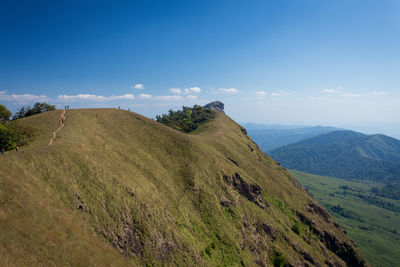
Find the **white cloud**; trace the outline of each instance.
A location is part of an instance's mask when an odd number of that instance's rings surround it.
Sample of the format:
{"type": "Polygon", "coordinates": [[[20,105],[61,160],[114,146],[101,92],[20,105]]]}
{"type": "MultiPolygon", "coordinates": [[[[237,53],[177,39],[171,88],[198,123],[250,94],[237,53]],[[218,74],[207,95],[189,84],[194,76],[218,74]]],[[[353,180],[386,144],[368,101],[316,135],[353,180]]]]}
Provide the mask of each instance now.
{"type": "Polygon", "coordinates": [[[201,88],[199,87],[193,87],[189,88],[185,88],[184,93],[185,91],[185,94],[195,93],[199,93],[201,92],[201,88]]]}
{"type": "Polygon", "coordinates": [[[337,90],[333,89],[323,89],[322,92],[325,93],[334,93],[339,92],[337,90]]]}
{"type": "Polygon", "coordinates": [[[114,96],[106,97],[107,100],[125,99],[133,99],[136,97],[132,94],[126,94],[124,95],[118,96],[114,96]]]}
{"type": "Polygon", "coordinates": [[[142,90],[146,89],[145,88],[144,84],[138,83],[140,84],[133,85],[132,88],[142,90]]]}
{"type": "Polygon", "coordinates": [[[190,99],[197,99],[197,96],[195,95],[189,95],[185,98],[190,99]]]}
{"type": "Polygon", "coordinates": [[[60,95],[57,97],[59,101],[60,100],[77,101],[81,100],[91,101],[107,101],[125,99],[133,99],[136,97],[132,94],[128,94],[117,96],[114,95],[106,97],[105,96],[89,94],[79,94],[77,95],[60,95]]]}
{"type": "Polygon", "coordinates": [[[256,94],[258,96],[259,96],[263,97],[267,95],[267,92],[260,90],[261,91],[257,91],[256,94]]]}
{"type": "Polygon", "coordinates": [[[141,99],[147,99],[152,98],[152,95],[148,94],[140,94],[139,97],[141,99]]]}
{"type": "Polygon", "coordinates": [[[220,88],[219,90],[226,93],[231,93],[231,94],[240,92],[235,88],[220,88]]]}
{"type": "Polygon", "coordinates": [[[178,88],[170,88],[169,91],[175,94],[182,94],[182,89],[178,88]]]}
{"type": "Polygon", "coordinates": [[[359,94],[349,93],[345,93],[341,95],[344,97],[359,97],[360,95],[359,94]]]}
{"type": "Polygon", "coordinates": [[[377,96],[381,95],[385,95],[388,93],[386,92],[380,91],[376,91],[371,94],[377,96]]]}
{"type": "Polygon", "coordinates": [[[182,94],[189,95],[187,94],[199,93],[201,92],[201,88],[199,87],[189,87],[191,88],[186,88],[183,90],[180,88],[170,88],[169,91],[175,94],[179,94],[178,95],[182,94]]]}
{"type": "Polygon", "coordinates": [[[280,96],[286,96],[292,94],[290,93],[282,90],[278,90],[278,91],[273,92],[272,91],[271,96],[275,97],[280,96]]]}
{"type": "Polygon", "coordinates": [[[332,89],[328,88],[322,90],[321,92],[324,93],[340,93],[343,89],[344,91],[344,87],[342,86],[337,87],[336,89],[332,89]]]}
{"type": "Polygon", "coordinates": [[[44,95],[21,94],[7,94],[9,93],[5,90],[2,91],[0,91],[0,100],[3,101],[10,101],[20,103],[27,103],[37,101],[48,101],[52,99],[44,95]]]}
{"type": "Polygon", "coordinates": [[[341,91],[337,89],[323,89],[322,92],[325,93],[338,93],[341,91]]]}

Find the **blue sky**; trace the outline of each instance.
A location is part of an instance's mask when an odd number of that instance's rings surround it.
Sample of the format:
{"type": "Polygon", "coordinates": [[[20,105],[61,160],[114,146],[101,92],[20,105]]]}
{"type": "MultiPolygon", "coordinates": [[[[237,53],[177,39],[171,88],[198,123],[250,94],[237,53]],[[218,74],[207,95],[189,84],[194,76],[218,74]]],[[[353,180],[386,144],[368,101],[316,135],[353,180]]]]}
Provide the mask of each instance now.
{"type": "Polygon", "coordinates": [[[117,107],[128,108],[149,117],[186,105],[201,104],[218,99],[225,103],[228,115],[240,122],[297,124],[350,125],[376,125],[383,122],[400,126],[400,15],[400,1],[343,0],[331,1],[312,0],[272,1],[210,1],[204,0],[172,1],[2,1],[0,7],[0,102],[13,111],[22,105],[45,101],[62,106],[68,104],[73,108],[88,107],[117,107]]]}

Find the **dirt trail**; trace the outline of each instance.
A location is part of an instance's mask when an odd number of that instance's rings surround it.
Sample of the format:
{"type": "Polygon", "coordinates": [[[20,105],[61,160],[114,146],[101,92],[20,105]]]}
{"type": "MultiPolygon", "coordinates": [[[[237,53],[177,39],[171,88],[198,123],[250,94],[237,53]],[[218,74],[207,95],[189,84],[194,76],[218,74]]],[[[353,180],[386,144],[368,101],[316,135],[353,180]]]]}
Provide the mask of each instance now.
{"type": "Polygon", "coordinates": [[[50,140],[49,145],[50,146],[52,145],[54,138],[55,140],[56,135],[64,126],[64,122],[66,118],[64,115],[65,115],[66,111],[67,110],[63,110],[63,112],[61,114],[61,119],[60,123],[61,123],[60,127],[55,131],[53,132],[53,136],[50,140]]]}

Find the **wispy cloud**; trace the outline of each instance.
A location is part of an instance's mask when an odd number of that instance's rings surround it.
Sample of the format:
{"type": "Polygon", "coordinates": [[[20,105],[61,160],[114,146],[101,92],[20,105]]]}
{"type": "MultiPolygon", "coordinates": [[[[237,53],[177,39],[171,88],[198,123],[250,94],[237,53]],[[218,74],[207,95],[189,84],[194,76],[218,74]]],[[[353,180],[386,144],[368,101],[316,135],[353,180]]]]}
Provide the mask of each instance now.
{"type": "Polygon", "coordinates": [[[235,88],[220,88],[219,90],[223,92],[232,94],[240,92],[239,91],[239,90],[235,88]]]}
{"type": "Polygon", "coordinates": [[[340,91],[333,89],[323,89],[322,92],[325,93],[337,93],[340,91]]]}
{"type": "Polygon", "coordinates": [[[257,91],[256,94],[258,96],[263,97],[267,96],[267,92],[265,91],[259,90],[261,91],[257,91]]]}
{"type": "Polygon", "coordinates": [[[132,94],[128,94],[116,96],[114,95],[110,96],[106,96],[89,94],[79,94],[75,95],[60,95],[56,98],[59,100],[78,101],[83,101],[81,100],[88,101],[109,101],[114,100],[129,99],[133,99],[136,97],[132,94]]]}
{"type": "Polygon", "coordinates": [[[148,99],[152,98],[152,95],[148,94],[140,94],[139,97],[141,99],[148,99]]]}
{"type": "Polygon", "coordinates": [[[272,91],[271,96],[277,97],[278,96],[283,96],[290,95],[290,93],[282,90],[278,90],[278,91],[273,92],[272,91]]]}
{"type": "Polygon", "coordinates": [[[201,88],[196,86],[195,87],[185,88],[184,92],[186,93],[184,94],[199,93],[201,92],[201,88]]]}
{"type": "Polygon", "coordinates": [[[181,88],[170,88],[169,91],[175,94],[182,94],[183,92],[181,88]]]}
{"type": "Polygon", "coordinates": [[[387,93],[388,92],[380,91],[376,91],[371,94],[377,96],[383,95],[386,95],[387,93]]]}
{"type": "Polygon", "coordinates": [[[182,94],[186,94],[186,95],[199,93],[201,92],[201,88],[196,86],[194,87],[186,88],[183,90],[180,88],[170,88],[169,91],[173,93],[178,95],[182,94]]]}
{"type": "Polygon", "coordinates": [[[326,88],[320,91],[323,93],[333,94],[335,93],[339,93],[345,88],[342,86],[340,86],[335,89],[330,88],[326,88]]]}
{"type": "Polygon", "coordinates": [[[146,89],[145,88],[144,84],[140,83],[138,84],[132,85],[132,88],[142,90],[146,89]]]}
{"type": "Polygon", "coordinates": [[[197,96],[195,95],[189,95],[185,98],[190,99],[197,99],[197,96]]]}
{"type": "Polygon", "coordinates": [[[359,97],[360,95],[361,94],[349,93],[345,93],[340,96],[347,97],[359,97]]]}
{"type": "Polygon", "coordinates": [[[21,104],[28,103],[36,101],[48,101],[52,99],[44,95],[21,94],[10,94],[5,90],[2,91],[0,91],[0,100],[3,101],[8,101],[15,102],[21,104]]]}

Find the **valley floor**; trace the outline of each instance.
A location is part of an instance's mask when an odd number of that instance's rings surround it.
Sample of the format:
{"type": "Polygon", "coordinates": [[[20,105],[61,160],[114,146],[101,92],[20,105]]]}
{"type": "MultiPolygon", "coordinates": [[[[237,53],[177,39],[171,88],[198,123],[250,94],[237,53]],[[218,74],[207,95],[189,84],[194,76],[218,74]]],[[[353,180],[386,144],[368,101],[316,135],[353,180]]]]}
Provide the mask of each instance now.
{"type": "Polygon", "coordinates": [[[372,193],[371,188],[380,185],[372,183],[363,183],[330,177],[314,175],[292,170],[291,172],[313,196],[316,200],[324,206],[335,218],[349,235],[356,243],[362,251],[368,262],[374,266],[400,266],[400,201],[381,197],[372,193]]]}

